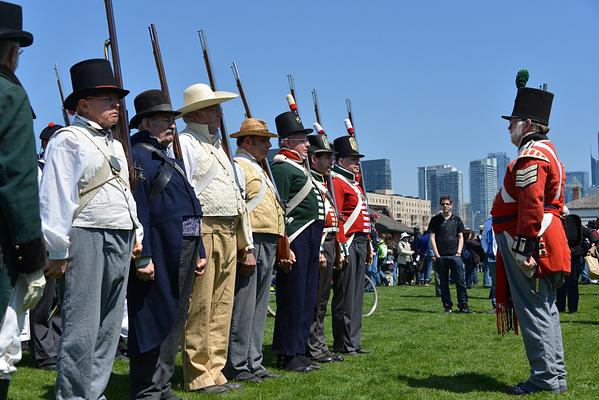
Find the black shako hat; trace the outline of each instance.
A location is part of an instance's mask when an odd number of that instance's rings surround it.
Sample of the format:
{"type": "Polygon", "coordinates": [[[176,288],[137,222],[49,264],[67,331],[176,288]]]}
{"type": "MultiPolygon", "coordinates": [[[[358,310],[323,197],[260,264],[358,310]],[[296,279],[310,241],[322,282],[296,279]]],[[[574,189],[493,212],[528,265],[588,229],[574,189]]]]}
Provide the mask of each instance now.
{"type": "Polygon", "coordinates": [[[524,120],[529,119],[534,122],[547,126],[548,125],[554,94],[550,92],[528,87],[521,87],[518,90],[514,103],[514,107],[511,116],[501,116],[508,121],[512,118],[519,118],[524,120]]]}
{"type": "Polygon", "coordinates": [[[161,90],[151,89],[141,93],[134,99],[134,103],[136,114],[129,122],[130,129],[137,129],[143,118],[147,117],[153,114],[160,113],[165,113],[173,116],[174,117],[178,117],[181,113],[173,110],[166,96],[161,90]]]}
{"type": "Polygon", "coordinates": [[[1,1],[0,2],[0,39],[4,39],[14,41],[19,43],[20,47],[25,47],[30,46],[33,42],[33,35],[30,33],[22,30],[22,7],[18,5],[1,1]]]}
{"type": "Polygon", "coordinates": [[[332,151],[326,135],[322,134],[315,134],[313,135],[308,135],[307,137],[309,141],[310,145],[307,152],[311,155],[314,154],[327,153],[332,154],[332,151]]]}
{"type": "Polygon", "coordinates": [[[301,119],[297,115],[290,111],[278,115],[275,119],[275,123],[278,134],[280,138],[286,138],[293,134],[309,134],[313,132],[313,129],[306,129],[303,125],[301,119]]]}
{"type": "Polygon", "coordinates": [[[88,59],[80,62],[72,66],[70,70],[71,79],[73,92],[66,98],[63,105],[66,110],[75,111],[76,104],[80,99],[100,93],[114,93],[120,98],[125,97],[130,91],[118,87],[110,63],[104,59],[88,59]]]}
{"type": "Polygon", "coordinates": [[[40,141],[41,140],[49,140],[55,132],[64,127],[61,125],[55,124],[52,122],[50,122],[47,127],[42,130],[39,136],[40,141]]]}
{"type": "Polygon", "coordinates": [[[361,158],[365,156],[361,154],[360,155],[357,141],[354,136],[346,135],[347,136],[342,136],[334,140],[334,148],[337,156],[341,158],[351,156],[357,156],[361,158]]]}

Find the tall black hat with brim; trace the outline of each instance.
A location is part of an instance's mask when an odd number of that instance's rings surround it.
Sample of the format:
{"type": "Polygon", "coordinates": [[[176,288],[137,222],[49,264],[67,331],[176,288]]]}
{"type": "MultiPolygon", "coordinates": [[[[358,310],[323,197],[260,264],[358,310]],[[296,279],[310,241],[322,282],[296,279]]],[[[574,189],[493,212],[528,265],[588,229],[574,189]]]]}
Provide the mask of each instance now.
{"type": "Polygon", "coordinates": [[[136,112],[136,115],[131,119],[129,124],[131,129],[137,129],[143,118],[148,117],[154,114],[161,113],[172,115],[174,117],[178,117],[181,113],[173,110],[165,94],[161,90],[154,89],[148,90],[141,93],[134,99],[134,104],[136,112]]]}
{"type": "Polygon", "coordinates": [[[114,93],[120,98],[125,97],[130,91],[118,87],[110,63],[104,59],[90,59],[79,62],[71,67],[70,72],[73,91],[65,100],[63,105],[66,110],[74,111],[78,101],[83,98],[102,93],[114,93]]]}
{"type": "Polygon", "coordinates": [[[304,128],[303,124],[300,118],[294,113],[290,111],[278,115],[275,119],[276,129],[277,127],[277,132],[280,138],[286,138],[294,134],[309,134],[313,132],[313,129],[308,129],[304,128]]]}
{"type": "Polygon", "coordinates": [[[550,92],[538,89],[526,87],[521,87],[518,90],[514,103],[514,107],[511,116],[502,116],[502,118],[509,120],[512,118],[518,118],[524,120],[529,119],[534,122],[547,126],[548,124],[554,95],[550,92]]]}
{"type": "Polygon", "coordinates": [[[54,134],[57,131],[64,127],[61,125],[55,124],[52,122],[50,122],[47,127],[42,130],[39,136],[40,140],[49,140],[54,134]]]}
{"type": "Polygon", "coordinates": [[[307,137],[309,141],[310,145],[308,151],[310,155],[315,154],[320,154],[325,153],[332,154],[332,151],[326,135],[322,134],[316,134],[312,135],[308,135],[307,137]]]}
{"type": "Polygon", "coordinates": [[[358,144],[354,136],[346,135],[347,136],[342,136],[334,140],[334,148],[337,156],[343,158],[343,157],[356,156],[360,158],[364,157],[364,155],[360,154],[358,144]]]}
{"type": "Polygon", "coordinates": [[[33,42],[33,35],[30,33],[22,30],[22,7],[18,5],[1,1],[0,2],[0,39],[10,40],[19,43],[20,47],[25,47],[30,46],[33,42]]]}

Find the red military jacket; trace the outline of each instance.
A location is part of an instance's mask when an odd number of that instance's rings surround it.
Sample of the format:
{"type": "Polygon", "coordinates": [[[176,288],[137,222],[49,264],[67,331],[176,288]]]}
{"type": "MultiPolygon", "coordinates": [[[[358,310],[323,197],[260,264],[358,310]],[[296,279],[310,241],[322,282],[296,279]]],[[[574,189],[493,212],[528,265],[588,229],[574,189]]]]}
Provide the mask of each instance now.
{"type": "Polygon", "coordinates": [[[355,179],[354,174],[335,164],[331,173],[338,210],[340,214],[340,218],[338,240],[341,244],[347,243],[352,235],[356,233],[370,233],[371,227],[370,219],[366,205],[365,195],[360,186],[355,179]]]}
{"type": "Polygon", "coordinates": [[[537,275],[541,276],[556,272],[570,272],[570,253],[561,217],[564,207],[565,168],[558,158],[553,144],[548,140],[531,140],[522,147],[517,158],[509,164],[502,187],[495,199],[491,213],[493,217],[493,229],[497,234],[506,231],[513,240],[512,251],[521,256],[527,257],[533,255],[538,265],[537,275]]]}

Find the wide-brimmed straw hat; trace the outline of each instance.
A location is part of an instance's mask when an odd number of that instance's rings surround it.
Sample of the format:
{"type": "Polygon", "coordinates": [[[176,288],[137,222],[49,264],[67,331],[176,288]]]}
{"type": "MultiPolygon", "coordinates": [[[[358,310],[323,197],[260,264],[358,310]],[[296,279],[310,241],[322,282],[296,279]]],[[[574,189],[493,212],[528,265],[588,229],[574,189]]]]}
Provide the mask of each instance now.
{"type": "Polygon", "coordinates": [[[183,95],[184,99],[183,100],[184,106],[178,110],[182,116],[191,112],[229,101],[239,96],[235,93],[222,91],[213,91],[207,84],[197,83],[186,88],[183,95]]]}
{"type": "Polygon", "coordinates": [[[269,131],[266,122],[262,120],[254,118],[246,118],[242,123],[240,130],[230,135],[231,138],[236,138],[246,136],[260,136],[272,138],[277,138],[278,135],[269,131]]]}

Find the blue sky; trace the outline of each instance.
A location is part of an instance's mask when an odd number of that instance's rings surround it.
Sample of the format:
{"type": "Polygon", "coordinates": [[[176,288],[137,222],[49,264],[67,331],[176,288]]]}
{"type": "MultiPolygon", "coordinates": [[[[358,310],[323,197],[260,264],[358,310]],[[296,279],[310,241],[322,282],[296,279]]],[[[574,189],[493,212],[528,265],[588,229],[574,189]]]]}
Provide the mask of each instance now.
{"type": "MultiPolygon", "coordinates": [[[[599,63],[599,3],[595,0],[562,1],[556,0],[449,1],[441,0],[401,1],[303,1],[299,2],[263,1],[166,1],[113,0],[125,88],[132,90],[127,100],[130,118],[134,113],[133,100],[140,91],[159,87],[147,29],[150,23],[156,24],[174,107],[182,105],[182,91],[192,83],[207,82],[197,31],[200,27],[206,31],[219,90],[236,90],[230,67],[232,60],[238,63],[253,113],[274,128],[274,117],[287,109],[284,95],[288,92],[286,74],[294,73],[299,107],[305,125],[311,126],[314,118],[310,91],[318,89],[323,126],[332,138],[344,134],[345,96],[352,98],[356,133],[363,153],[369,158],[388,158],[392,160],[394,191],[404,194],[417,195],[417,166],[447,163],[457,167],[465,173],[464,188],[468,199],[468,161],[485,157],[488,152],[506,151],[512,158],[516,150],[510,145],[505,122],[498,115],[511,112],[515,90],[514,78],[518,69],[527,68],[531,74],[528,86],[537,87],[546,81],[555,95],[550,136],[568,170],[590,170],[589,149],[597,154],[599,63]]],[[[108,37],[103,0],[14,1],[24,7],[24,27],[35,35],[34,44],[23,53],[17,74],[24,83],[37,114],[36,129],[37,133],[50,121],[61,122],[59,99],[52,67],[56,63],[60,66],[66,94],[70,93],[69,67],[81,59],[103,57],[103,41],[108,37]]],[[[223,106],[229,133],[238,128],[243,118],[243,106],[237,99],[223,106]]]]}

